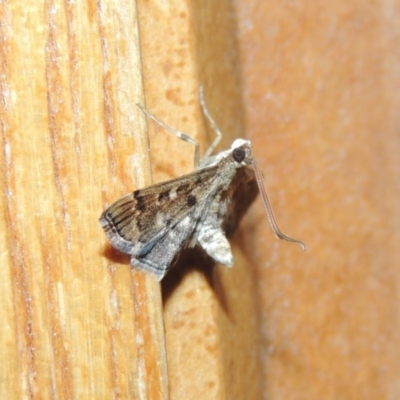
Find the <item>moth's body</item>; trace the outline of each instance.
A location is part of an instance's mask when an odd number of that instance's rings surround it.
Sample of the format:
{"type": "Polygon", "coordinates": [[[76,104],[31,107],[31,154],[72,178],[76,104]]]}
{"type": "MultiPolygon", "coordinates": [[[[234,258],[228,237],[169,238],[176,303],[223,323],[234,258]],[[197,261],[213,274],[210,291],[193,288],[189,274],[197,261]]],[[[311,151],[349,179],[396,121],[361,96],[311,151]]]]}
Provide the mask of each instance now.
{"type": "Polygon", "coordinates": [[[227,266],[233,266],[233,258],[230,246],[222,227],[226,205],[230,198],[226,194],[233,181],[238,169],[253,163],[250,154],[251,142],[237,138],[229,149],[214,156],[204,158],[199,164],[195,172],[133,192],[120,199],[103,212],[100,223],[113,246],[123,252],[131,255],[131,264],[138,269],[154,273],[160,281],[167,272],[178,253],[185,247],[193,247],[198,243],[214,260],[227,266]]]}
{"type": "Polygon", "coordinates": [[[243,139],[235,139],[230,149],[211,156],[222,135],[219,129],[206,108],[202,90],[200,90],[200,101],[205,116],[216,133],[216,137],[205,154],[203,159],[199,161],[199,144],[190,137],[165,125],[141,107],[144,112],[161,126],[183,140],[195,145],[194,163],[196,170],[192,173],[136,191],[121,198],[104,211],[100,219],[100,223],[112,245],[120,251],[131,255],[131,264],[138,269],[153,273],[159,280],[163,278],[182,249],[198,244],[216,261],[227,266],[233,266],[233,256],[223,226],[235,209],[232,204],[237,184],[242,188],[247,187],[248,182],[256,180],[272,229],[278,238],[298,243],[305,249],[304,243],[283,234],[277,226],[256,162],[251,156],[251,142],[243,139]],[[250,163],[255,171],[252,175],[240,174],[250,163]]]}

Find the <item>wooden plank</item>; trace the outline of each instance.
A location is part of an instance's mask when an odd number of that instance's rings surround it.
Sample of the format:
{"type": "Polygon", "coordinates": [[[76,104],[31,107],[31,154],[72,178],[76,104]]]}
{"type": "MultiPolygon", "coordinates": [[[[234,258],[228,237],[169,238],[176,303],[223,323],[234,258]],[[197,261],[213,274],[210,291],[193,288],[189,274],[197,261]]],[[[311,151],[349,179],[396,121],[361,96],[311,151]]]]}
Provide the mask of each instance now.
{"type": "Polygon", "coordinates": [[[0,4],[1,58],[0,88],[2,94],[0,107],[1,129],[1,236],[1,264],[3,268],[0,300],[2,317],[0,391],[2,398],[61,398],[140,398],[167,399],[168,393],[160,290],[153,278],[131,270],[127,257],[118,256],[110,248],[97,221],[104,207],[125,193],[150,183],[149,153],[145,118],[134,104],[144,101],[135,3],[125,2],[16,2],[0,4]]]}

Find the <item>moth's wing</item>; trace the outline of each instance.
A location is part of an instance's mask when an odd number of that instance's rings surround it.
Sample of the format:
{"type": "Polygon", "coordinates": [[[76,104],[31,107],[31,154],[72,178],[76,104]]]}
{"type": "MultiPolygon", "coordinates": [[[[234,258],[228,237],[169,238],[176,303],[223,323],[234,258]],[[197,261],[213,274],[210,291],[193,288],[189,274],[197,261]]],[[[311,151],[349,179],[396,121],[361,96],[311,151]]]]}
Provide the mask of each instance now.
{"type": "Polygon", "coordinates": [[[172,262],[173,256],[185,246],[191,235],[202,213],[208,197],[214,188],[213,182],[218,174],[219,165],[215,165],[175,179],[138,190],[120,199],[103,212],[100,221],[106,235],[114,247],[123,252],[132,255],[132,261],[136,260],[139,267],[145,268],[149,265],[155,265],[159,261],[156,251],[166,254],[162,263],[172,262]],[[173,242],[174,246],[169,247],[169,240],[173,242]],[[177,234],[170,232],[179,230],[177,234]],[[170,249],[174,254],[169,254],[170,249]],[[160,247],[164,245],[167,249],[160,247]]]}
{"type": "Polygon", "coordinates": [[[142,247],[141,251],[131,255],[131,265],[146,272],[150,272],[156,275],[159,281],[164,277],[180,252],[186,245],[197,223],[196,216],[189,212],[185,217],[181,218],[174,228],[166,231],[163,236],[162,236],[142,247]]]}

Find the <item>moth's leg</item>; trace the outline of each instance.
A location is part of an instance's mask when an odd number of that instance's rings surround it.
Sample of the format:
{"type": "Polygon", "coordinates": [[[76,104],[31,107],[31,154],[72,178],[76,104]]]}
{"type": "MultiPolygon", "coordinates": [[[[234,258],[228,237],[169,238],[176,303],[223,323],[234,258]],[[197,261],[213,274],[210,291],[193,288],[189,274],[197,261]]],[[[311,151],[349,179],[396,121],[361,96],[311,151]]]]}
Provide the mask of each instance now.
{"type": "Polygon", "coordinates": [[[216,137],[215,138],[203,156],[203,159],[209,157],[222,138],[222,133],[218,126],[212,117],[208,109],[207,108],[204,97],[204,91],[202,85],[199,89],[199,94],[200,102],[202,109],[204,115],[208,121],[212,129],[215,133],[216,137]]]}
{"type": "Polygon", "coordinates": [[[194,145],[195,147],[194,160],[194,164],[196,167],[199,163],[200,159],[200,148],[199,143],[189,136],[183,133],[168,126],[158,119],[141,105],[137,104],[138,107],[150,118],[160,126],[173,134],[182,140],[194,145]]]}

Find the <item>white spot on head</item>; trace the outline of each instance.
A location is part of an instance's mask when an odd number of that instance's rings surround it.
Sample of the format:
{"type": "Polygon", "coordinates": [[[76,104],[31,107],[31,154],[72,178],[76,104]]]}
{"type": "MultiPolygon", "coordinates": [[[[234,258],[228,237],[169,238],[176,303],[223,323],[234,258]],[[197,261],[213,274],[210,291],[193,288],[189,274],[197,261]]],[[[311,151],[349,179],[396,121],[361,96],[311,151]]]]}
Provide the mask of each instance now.
{"type": "Polygon", "coordinates": [[[251,148],[251,142],[247,140],[241,139],[237,139],[232,143],[231,148],[233,150],[237,148],[243,146],[247,146],[245,147],[251,148]]]}

